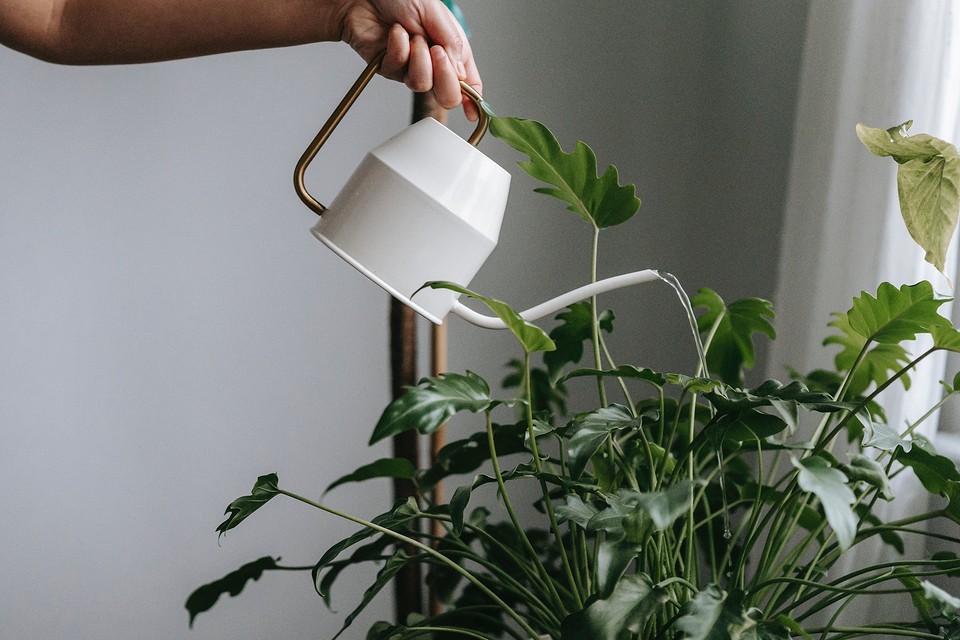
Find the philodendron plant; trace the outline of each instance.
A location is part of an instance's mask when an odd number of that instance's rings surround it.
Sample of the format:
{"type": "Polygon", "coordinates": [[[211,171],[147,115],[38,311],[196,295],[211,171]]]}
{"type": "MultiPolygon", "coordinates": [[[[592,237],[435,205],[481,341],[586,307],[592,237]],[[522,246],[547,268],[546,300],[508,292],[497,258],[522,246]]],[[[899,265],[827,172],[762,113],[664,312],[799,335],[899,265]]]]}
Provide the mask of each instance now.
{"type": "MultiPolygon", "coordinates": [[[[342,513],[282,486],[275,474],[260,476],[250,494],[231,502],[218,532],[230,531],[276,495],[357,523],[357,532],[334,545],[310,568],[316,590],[325,601],[343,570],[360,563],[378,563],[379,574],[343,625],[344,630],[406,562],[426,565],[426,580],[445,605],[441,614],[373,624],[367,640],[498,638],[571,640],[694,639],[890,636],[960,639],[960,599],[950,593],[950,579],[960,577],[960,558],[952,551],[917,556],[903,555],[909,538],[956,540],[960,518],[960,469],[917,433],[920,423],[960,390],[960,375],[943,384],[942,399],[913,425],[888,424],[883,407],[885,389],[908,384],[912,367],[937,350],[960,351],[960,332],[938,311],[945,302],[927,281],[905,286],[881,284],[875,294],[863,293],[830,321],[825,347],[836,350],[833,369],[796,373],[787,384],[772,380],[747,389],[743,374],[754,365],[756,338],[776,339],[771,304],[759,299],[725,300],[703,288],[688,301],[692,344],[700,356],[694,371],[662,372],[615,361],[604,337],[614,329],[614,314],[592,300],[569,306],[549,333],[523,320],[506,303],[437,281],[429,287],[454,289],[490,308],[516,336],[518,346],[499,397],[481,377],[469,371],[425,379],[387,407],[373,430],[371,443],[411,429],[430,434],[455,414],[474,414],[477,432],[442,449],[431,466],[418,470],[405,460],[379,458],[330,486],[384,477],[412,479],[420,493],[373,517],[342,513]],[[890,480],[902,474],[915,474],[931,502],[913,515],[886,522],[876,507],[897,498],[890,480]],[[879,594],[900,596],[900,606],[887,606],[888,617],[850,623],[844,616],[851,602],[879,594]],[[598,403],[575,412],[566,408],[566,385],[595,385],[598,403]],[[878,541],[888,550],[850,565],[846,554],[878,541]],[[448,504],[431,503],[429,491],[441,481],[456,487],[448,504]],[[513,500],[521,483],[535,487],[533,505],[513,500]],[[479,492],[495,493],[498,513],[477,504],[479,492]]],[[[566,154],[546,127],[534,121],[492,117],[491,133],[528,157],[520,166],[546,185],[536,190],[559,199],[583,219],[594,243],[589,260],[595,274],[599,232],[630,220],[640,206],[633,186],[620,186],[614,166],[598,177],[595,155],[583,142],[566,154]]],[[[858,135],[870,150],[898,161],[900,195],[907,227],[939,268],[957,219],[959,159],[955,147],[926,135],[906,136],[906,125],[888,130],[858,127],[858,135]]],[[[286,568],[267,556],[197,590],[186,603],[192,620],[225,593],[236,594],[265,571],[286,568]]],[[[687,299],[672,276],[661,277],[687,299]]]]}

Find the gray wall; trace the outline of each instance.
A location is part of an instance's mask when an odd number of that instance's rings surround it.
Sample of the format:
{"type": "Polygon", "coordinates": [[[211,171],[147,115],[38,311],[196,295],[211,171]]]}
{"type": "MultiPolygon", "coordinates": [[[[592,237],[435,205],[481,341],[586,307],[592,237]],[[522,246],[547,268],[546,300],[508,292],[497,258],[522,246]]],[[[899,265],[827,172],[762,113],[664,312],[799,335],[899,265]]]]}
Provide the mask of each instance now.
{"type": "MultiPolygon", "coordinates": [[[[75,69],[52,66],[0,49],[0,487],[0,637],[20,639],[329,637],[362,591],[362,583],[333,594],[340,615],[326,614],[303,574],[270,575],[246,595],[220,603],[188,632],[183,600],[194,587],[264,554],[280,555],[290,564],[306,564],[351,528],[290,502],[276,501],[218,544],[213,530],[226,503],[247,491],[258,474],[277,471],[285,487],[317,497],[329,481],[387,450],[368,451],[364,443],[387,397],[385,297],[306,233],[314,218],[289,188],[293,162],[362,65],[342,45],[319,45],[128,68],[75,69]]],[[[644,202],[639,218],[602,239],[601,276],[647,267],[670,269],[690,290],[709,285],[730,300],[745,294],[772,297],[786,167],[806,2],[553,2],[549,6],[500,1],[465,2],[490,101],[500,114],[535,118],[549,125],[568,149],[580,137],[638,187],[644,202]]],[[[473,287],[524,308],[585,281],[589,240],[579,218],[531,191],[535,184],[517,172],[501,243],[473,287]]],[[[604,299],[621,317],[613,342],[622,359],[677,371],[688,367],[693,356],[679,307],[666,287],[649,285],[604,299]]],[[[383,81],[373,84],[315,164],[310,188],[332,196],[365,151],[405,124],[409,101],[402,87],[383,81]]],[[[510,339],[451,321],[451,370],[473,369],[499,381],[502,362],[514,354],[510,339]]],[[[333,493],[330,502],[370,517],[389,505],[386,485],[368,484],[333,493]]],[[[490,138],[481,148],[506,167],[516,155],[490,138]]],[[[387,598],[365,620],[390,614],[387,598]]]]}

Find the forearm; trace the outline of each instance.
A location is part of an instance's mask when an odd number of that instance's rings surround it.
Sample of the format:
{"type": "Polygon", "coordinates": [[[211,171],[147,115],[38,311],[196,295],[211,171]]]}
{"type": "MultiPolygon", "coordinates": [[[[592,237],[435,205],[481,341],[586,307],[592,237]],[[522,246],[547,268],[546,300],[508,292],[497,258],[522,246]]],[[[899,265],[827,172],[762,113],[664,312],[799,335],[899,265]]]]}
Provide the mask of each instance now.
{"type": "Polygon", "coordinates": [[[1,0],[0,5],[0,41],[35,57],[64,64],[119,64],[157,61],[242,50],[295,45],[312,42],[340,40],[343,2],[339,0],[1,0]]]}

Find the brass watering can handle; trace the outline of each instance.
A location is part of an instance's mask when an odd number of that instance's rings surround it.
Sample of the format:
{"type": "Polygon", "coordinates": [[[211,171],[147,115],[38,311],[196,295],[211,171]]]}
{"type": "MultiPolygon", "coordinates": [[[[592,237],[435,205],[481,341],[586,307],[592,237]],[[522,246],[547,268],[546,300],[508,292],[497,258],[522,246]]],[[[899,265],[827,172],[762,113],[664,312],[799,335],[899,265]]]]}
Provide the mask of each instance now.
{"type": "MultiPolygon", "coordinates": [[[[294,174],[294,187],[299,197],[308,207],[320,216],[327,208],[308,193],[304,183],[304,175],[307,167],[363,90],[380,68],[383,54],[381,54],[370,62],[352,86],[302,155],[296,166],[294,174]]],[[[488,117],[481,105],[482,97],[474,88],[460,80],[461,92],[476,104],[479,114],[479,118],[476,128],[466,142],[476,147],[486,131],[489,123],[488,117]]]]}

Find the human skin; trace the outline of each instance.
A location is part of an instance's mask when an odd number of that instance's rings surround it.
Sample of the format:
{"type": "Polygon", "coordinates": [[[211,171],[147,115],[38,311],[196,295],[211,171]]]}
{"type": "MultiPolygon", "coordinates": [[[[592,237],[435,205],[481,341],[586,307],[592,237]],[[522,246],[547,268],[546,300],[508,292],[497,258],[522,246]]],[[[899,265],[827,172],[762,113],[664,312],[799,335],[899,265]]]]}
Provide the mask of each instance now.
{"type": "MultiPolygon", "coordinates": [[[[460,79],[482,92],[482,83],[468,42],[459,24],[440,0],[0,0],[0,43],[37,58],[55,63],[77,65],[145,63],[237,51],[289,46],[326,41],[345,41],[368,62],[385,51],[380,74],[403,82],[414,91],[432,91],[443,108],[454,108],[462,102],[460,79]]],[[[468,119],[477,119],[476,107],[469,100],[462,103],[468,119]]]]}

